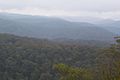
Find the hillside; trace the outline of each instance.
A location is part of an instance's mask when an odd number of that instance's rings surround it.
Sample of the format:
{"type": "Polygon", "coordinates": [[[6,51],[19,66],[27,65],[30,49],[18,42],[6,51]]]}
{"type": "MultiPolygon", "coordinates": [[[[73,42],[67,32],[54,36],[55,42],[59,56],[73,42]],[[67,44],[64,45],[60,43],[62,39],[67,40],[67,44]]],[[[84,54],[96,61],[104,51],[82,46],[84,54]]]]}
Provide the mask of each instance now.
{"type": "Polygon", "coordinates": [[[120,21],[118,20],[114,21],[116,20],[102,20],[98,22],[97,23],[96,25],[100,26],[105,29],[110,31],[110,32],[114,33],[118,35],[120,35],[120,21]]]}
{"type": "Polygon", "coordinates": [[[55,39],[71,39],[78,40],[76,39],[83,40],[93,40],[108,41],[112,41],[113,37],[115,34],[109,31],[95,25],[89,23],[81,22],[70,22],[62,19],[50,17],[38,16],[19,15],[15,14],[0,14],[0,32],[7,33],[15,34],[21,36],[26,36],[38,38],[55,39]]]}
{"type": "Polygon", "coordinates": [[[0,34],[0,79],[5,80],[57,80],[58,77],[52,67],[53,67],[54,64],[59,63],[63,63],[68,64],[73,66],[82,67],[88,67],[88,68],[93,66],[95,62],[95,60],[98,54],[97,50],[100,49],[95,46],[92,46],[92,44],[86,45],[78,43],[77,44],[69,43],[60,43],[48,40],[31,38],[21,37],[16,36],[12,35],[4,34],[0,34]]]}

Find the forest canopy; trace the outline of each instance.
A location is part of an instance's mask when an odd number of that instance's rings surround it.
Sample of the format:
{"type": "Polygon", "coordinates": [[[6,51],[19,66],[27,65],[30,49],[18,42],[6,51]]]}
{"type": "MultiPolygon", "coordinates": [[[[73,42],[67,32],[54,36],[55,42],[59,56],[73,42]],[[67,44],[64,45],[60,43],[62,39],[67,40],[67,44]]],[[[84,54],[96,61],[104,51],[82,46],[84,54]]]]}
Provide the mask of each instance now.
{"type": "Polygon", "coordinates": [[[45,39],[39,39],[23,37],[20,37],[12,35],[4,34],[0,34],[0,79],[3,80],[119,80],[120,78],[119,74],[120,72],[119,65],[120,67],[120,50],[119,37],[116,38],[117,43],[108,47],[104,47],[105,43],[100,47],[101,46],[92,45],[92,43],[86,44],[85,45],[78,42],[76,43],[67,42],[69,43],[62,42],[58,42],[45,39]]]}

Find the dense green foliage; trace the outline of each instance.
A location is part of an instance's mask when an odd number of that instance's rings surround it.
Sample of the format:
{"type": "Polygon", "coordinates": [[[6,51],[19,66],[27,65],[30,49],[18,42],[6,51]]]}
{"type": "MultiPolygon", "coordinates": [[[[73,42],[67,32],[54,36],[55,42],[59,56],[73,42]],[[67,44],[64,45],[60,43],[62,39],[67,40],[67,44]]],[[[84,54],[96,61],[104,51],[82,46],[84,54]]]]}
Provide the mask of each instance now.
{"type": "Polygon", "coordinates": [[[36,39],[13,36],[13,35],[0,34],[0,79],[3,80],[56,80],[58,79],[58,75],[55,72],[53,68],[53,65],[58,63],[62,63],[67,64],[78,67],[91,67],[95,60],[96,55],[98,55],[97,50],[98,49],[94,47],[89,45],[85,45],[77,43],[78,44],[70,43],[59,43],[43,39],[36,39]]]}
{"type": "Polygon", "coordinates": [[[120,80],[120,41],[119,43],[120,39],[119,37],[116,37],[117,40],[116,41],[117,43],[108,48],[103,50],[102,53],[103,54],[98,57],[98,67],[97,65],[98,71],[100,73],[97,73],[97,77],[99,74],[99,77],[100,75],[99,80],[120,80]]]}
{"type": "Polygon", "coordinates": [[[44,39],[38,39],[22,37],[18,37],[13,35],[1,34],[0,35],[0,79],[3,80],[60,80],[109,80],[120,80],[120,68],[119,70],[120,64],[120,41],[119,37],[116,37],[117,41],[117,43],[108,48],[100,49],[102,47],[99,47],[95,45],[90,44],[86,44],[84,45],[78,42],[76,43],[71,42],[73,43],[67,42],[69,43],[64,42],[60,42],[52,41],[44,39]],[[58,64],[61,63],[63,64],[58,64]]]}
{"type": "Polygon", "coordinates": [[[73,67],[63,64],[56,64],[55,66],[54,64],[54,69],[59,72],[61,77],[60,80],[93,80],[93,76],[89,70],[80,68],[73,67]]]}
{"type": "Polygon", "coordinates": [[[101,51],[99,52],[102,53],[98,56],[96,56],[96,62],[93,68],[91,66],[91,71],[88,71],[88,69],[85,69],[73,67],[63,64],[58,64],[54,66],[55,70],[59,73],[60,77],[60,80],[120,80],[120,37],[116,37],[117,41],[116,39],[117,44],[112,45],[112,46],[101,51]]]}

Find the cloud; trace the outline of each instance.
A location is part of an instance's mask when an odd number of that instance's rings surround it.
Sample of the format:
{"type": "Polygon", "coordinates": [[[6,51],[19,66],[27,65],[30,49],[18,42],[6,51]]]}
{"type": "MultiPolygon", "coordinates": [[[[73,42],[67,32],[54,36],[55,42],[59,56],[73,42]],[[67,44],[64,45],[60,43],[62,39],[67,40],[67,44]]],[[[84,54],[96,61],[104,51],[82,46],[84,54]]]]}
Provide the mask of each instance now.
{"type": "Polygon", "coordinates": [[[47,16],[62,17],[67,17],[65,16],[70,17],[68,16],[73,17],[90,17],[94,18],[109,19],[120,19],[120,11],[114,11],[104,12],[90,11],[72,11],[66,10],[68,11],[62,10],[48,9],[38,8],[34,8],[26,7],[28,8],[16,9],[18,8],[8,9],[0,9],[0,12],[14,13],[21,14],[34,15],[47,16]]]}
{"type": "Polygon", "coordinates": [[[31,7],[35,8],[34,7],[41,8],[56,9],[61,10],[65,10],[80,11],[84,11],[82,10],[91,11],[115,11],[120,10],[120,1],[118,0],[0,0],[0,8],[20,8],[31,7]]]}

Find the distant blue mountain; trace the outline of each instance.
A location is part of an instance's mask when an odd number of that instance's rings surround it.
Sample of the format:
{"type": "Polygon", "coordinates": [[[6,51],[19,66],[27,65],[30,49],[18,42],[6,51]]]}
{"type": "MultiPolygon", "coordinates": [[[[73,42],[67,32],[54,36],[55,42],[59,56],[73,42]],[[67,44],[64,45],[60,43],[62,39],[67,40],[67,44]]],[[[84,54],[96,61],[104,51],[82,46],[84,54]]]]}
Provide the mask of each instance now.
{"type": "Polygon", "coordinates": [[[99,22],[98,21],[97,25],[107,30],[111,31],[111,32],[116,34],[119,35],[120,35],[120,21],[108,20],[103,20],[99,22]]]}
{"type": "Polygon", "coordinates": [[[0,16],[0,32],[3,33],[9,33],[18,35],[22,36],[26,36],[38,38],[56,39],[71,39],[78,40],[76,39],[85,40],[99,40],[106,41],[112,40],[115,35],[116,37],[116,35],[108,30],[105,29],[101,27],[97,27],[96,25],[84,22],[72,22],[57,18],[41,16],[33,16],[23,15],[13,14],[1,13],[0,16]]]}

